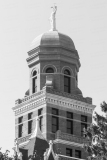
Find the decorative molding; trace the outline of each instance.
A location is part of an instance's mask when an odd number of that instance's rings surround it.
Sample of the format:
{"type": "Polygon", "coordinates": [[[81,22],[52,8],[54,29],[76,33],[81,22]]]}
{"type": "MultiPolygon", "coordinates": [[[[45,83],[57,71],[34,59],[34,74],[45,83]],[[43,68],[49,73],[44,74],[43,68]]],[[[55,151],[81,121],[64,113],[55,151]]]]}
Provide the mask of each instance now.
{"type": "Polygon", "coordinates": [[[23,113],[38,107],[38,106],[42,105],[46,103],[46,101],[45,97],[40,99],[39,100],[24,106],[20,108],[15,110],[15,116],[16,116],[23,113]]]}
{"type": "Polygon", "coordinates": [[[75,143],[76,142],[71,142],[59,139],[55,139],[57,140],[54,140],[55,145],[57,143],[66,144],[64,145],[69,145],[77,147],[79,147],[83,148],[83,144],[75,143]]]}
{"type": "Polygon", "coordinates": [[[76,110],[82,112],[90,114],[92,114],[94,107],[94,106],[83,102],[79,102],[76,100],[71,99],[62,97],[57,95],[49,94],[51,93],[46,93],[47,95],[47,103],[48,103],[59,106],[72,109],[72,110],[76,110]]]}
{"type": "Polygon", "coordinates": [[[56,139],[60,140],[58,139],[65,141],[73,142],[78,144],[82,144],[83,146],[84,143],[88,143],[88,141],[83,137],[78,136],[66,133],[64,133],[59,130],[58,130],[55,135],[55,139],[58,140],[56,139]]]}
{"type": "Polygon", "coordinates": [[[28,111],[38,107],[38,106],[49,103],[50,104],[56,105],[62,107],[66,109],[67,108],[69,108],[73,110],[78,111],[89,114],[92,114],[93,110],[95,107],[96,106],[88,103],[86,103],[86,98],[84,98],[81,96],[77,96],[62,92],[59,92],[52,89],[50,89],[46,87],[44,89],[39,92],[36,93],[30,96],[23,98],[25,99],[18,100],[16,101],[16,105],[17,106],[13,107],[13,111],[15,112],[15,116],[16,116],[25,112],[29,112],[28,111]]]}

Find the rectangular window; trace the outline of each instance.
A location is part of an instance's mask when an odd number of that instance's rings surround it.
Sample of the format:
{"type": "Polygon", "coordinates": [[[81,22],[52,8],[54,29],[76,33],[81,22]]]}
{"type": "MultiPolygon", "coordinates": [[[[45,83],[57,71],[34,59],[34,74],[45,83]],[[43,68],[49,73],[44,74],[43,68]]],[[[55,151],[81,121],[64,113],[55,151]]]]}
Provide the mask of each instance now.
{"type": "Polygon", "coordinates": [[[33,113],[31,112],[32,113],[28,113],[28,120],[32,119],[32,117],[33,113]]]}
{"type": "Polygon", "coordinates": [[[70,93],[70,77],[64,76],[64,92],[70,93]]]}
{"type": "Polygon", "coordinates": [[[38,111],[38,116],[42,115],[43,113],[43,108],[40,108],[38,111]]]}
{"type": "Polygon", "coordinates": [[[40,129],[42,132],[43,130],[43,116],[41,116],[40,119],[39,123],[40,129]]]}
{"type": "Polygon", "coordinates": [[[33,113],[31,112],[32,113],[28,113],[28,121],[29,119],[28,124],[28,134],[32,133],[32,122],[33,124],[32,117],[33,113]]]}
{"type": "Polygon", "coordinates": [[[55,133],[59,128],[59,119],[58,114],[59,116],[59,110],[55,108],[52,108],[52,116],[53,114],[52,119],[52,132],[55,133]]]}
{"type": "Polygon", "coordinates": [[[19,138],[22,137],[22,132],[23,124],[20,124],[18,127],[18,132],[19,130],[18,135],[19,138]]]}
{"type": "Polygon", "coordinates": [[[87,116],[81,115],[81,122],[86,122],[87,124],[87,116]]]}
{"type": "Polygon", "coordinates": [[[71,112],[67,112],[67,118],[72,119],[73,119],[73,113],[71,112]]]}
{"type": "Polygon", "coordinates": [[[31,120],[29,121],[28,122],[28,134],[32,133],[32,122],[34,121],[31,120]]]}
{"type": "Polygon", "coordinates": [[[84,129],[88,128],[87,127],[87,116],[83,115],[81,115],[81,136],[84,137],[85,136],[84,133],[84,129]]]}
{"type": "Polygon", "coordinates": [[[32,84],[33,82],[33,93],[37,92],[37,77],[34,77],[33,80],[32,84]]]}
{"type": "Polygon", "coordinates": [[[81,123],[81,136],[84,137],[85,136],[84,133],[84,129],[87,129],[87,124],[85,123],[81,123]]]}
{"type": "Polygon", "coordinates": [[[19,116],[18,122],[19,124],[22,123],[23,119],[23,116],[21,116],[20,118],[19,116]]]}
{"type": "Polygon", "coordinates": [[[77,158],[81,158],[81,151],[79,150],[75,150],[75,157],[77,158]]]}
{"type": "Polygon", "coordinates": [[[66,112],[67,121],[66,119],[67,125],[66,124],[67,129],[67,133],[72,134],[73,134],[73,113],[71,112],[66,112]],[[70,121],[70,119],[71,119],[71,120],[70,121]]]}
{"type": "Polygon", "coordinates": [[[67,133],[72,134],[73,134],[73,121],[69,120],[67,120],[67,133]]]}
{"type": "Polygon", "coordinates": [[[43,112],[43,108],[40,108],[38,111],[38,115],[40,120],[39,123],[40,130],[43,131],[43,115],[42,117],[43,112]]]}
{"type": "Polygon", "coordinates": [[[72,149],[68,148],[66,148],[66,156],[72,157],[72,149]]]}
{"type": "Polygon", "coordinates": [[[23,123],[23,116],[22,116],[18,118],[18,124],[19,122],[18,131],[18,136],[19,138],[22,137],[22,132],[23,126],[22,121],[23,123]]]}
{"type": "Polygon", "coordinates": [[[52,108],[52,114],[55,115],[59,115],[58,110],[59,109],[52,108]]]}
{"type": "Polygon", "coordinates": [[[52,132],[54,133],[59,129],[59,125],[57,124],[59,124],[58,119],[59,121],[58,117],[52,116],[52,132]]]}

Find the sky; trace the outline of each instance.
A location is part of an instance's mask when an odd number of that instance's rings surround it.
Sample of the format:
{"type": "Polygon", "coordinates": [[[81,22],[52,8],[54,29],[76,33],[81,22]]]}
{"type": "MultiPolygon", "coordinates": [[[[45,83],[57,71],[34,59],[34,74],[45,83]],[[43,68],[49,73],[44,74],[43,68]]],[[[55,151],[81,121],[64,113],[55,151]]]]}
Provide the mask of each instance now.
{"type": "Polygon", "coordinates": [[[14,145],[15,131],[15,127],[14,114],[11,108],[15,106],[15,101],[19,98],[23,98],[26,92],[29,87],[29,71],[26,60],[31,43],[35,37],[45,32],[50,30],[49,18],[52,11],[51,7],[54,3],[57,5],[56,22],[56,27],[58,31],[65,34],[70,36],[73,41],[78,52],[79,53],[81,65],[78,76],[78,86],[82,91],[84,97],[93,97],[93,104],[99,107],[102,101],[107,101],[106,91],[107,87],[107,0],[22,0],[4,0],[0,2],[0,76],[1,74],[0,83],[0,146],[3,150],[7,149],[11,150],[14,145]]]}

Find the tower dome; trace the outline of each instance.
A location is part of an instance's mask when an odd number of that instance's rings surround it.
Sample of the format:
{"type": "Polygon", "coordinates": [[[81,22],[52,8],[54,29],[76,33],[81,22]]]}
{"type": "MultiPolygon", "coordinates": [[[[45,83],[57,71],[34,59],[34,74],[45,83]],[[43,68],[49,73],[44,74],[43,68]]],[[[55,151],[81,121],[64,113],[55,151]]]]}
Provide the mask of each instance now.
{"type": "Polygon", "coordinates": [[[42,34],[35,38],[31,44],[30,50],[32,50],[40,46],[45,47],[61,47],[72,50],[75,50],[75,46],[71,38],[68,36],[64,34],[60,33],[57,31],[49,31],[47,32],[42,34]]]}

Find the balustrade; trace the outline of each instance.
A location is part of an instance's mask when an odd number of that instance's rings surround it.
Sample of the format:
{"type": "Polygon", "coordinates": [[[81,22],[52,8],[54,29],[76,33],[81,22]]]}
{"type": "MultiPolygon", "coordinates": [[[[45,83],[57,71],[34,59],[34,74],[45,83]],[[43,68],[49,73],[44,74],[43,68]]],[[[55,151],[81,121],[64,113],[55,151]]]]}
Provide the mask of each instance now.
{"type": "Polygon", "coordinates": [[[71,157],[63,155],[58,155],[57,158],[58,156],[58,160],[86,160],[84,159],[73,157],[71,157]]]}
{"type": "Polygon", "coordinates": [[[87,142],[87,141],[84,137],[80,137],[70,134],[61,132],[59,129],[56,133],[55,138],[55,139],[59,139],[69,141],[78,143],[83,144],[87,142]]]}

